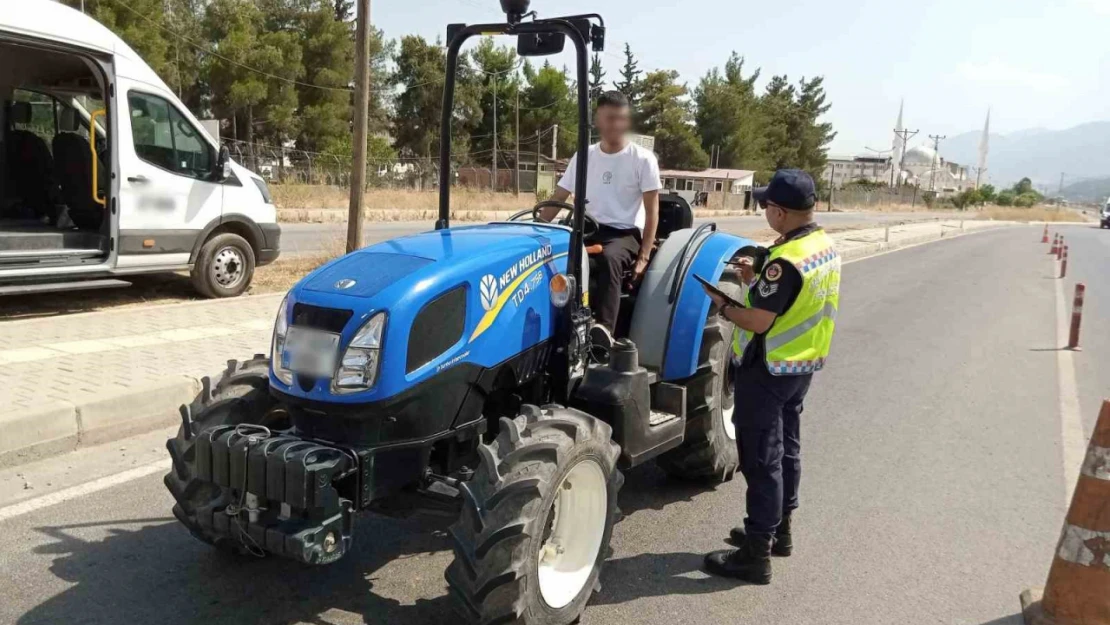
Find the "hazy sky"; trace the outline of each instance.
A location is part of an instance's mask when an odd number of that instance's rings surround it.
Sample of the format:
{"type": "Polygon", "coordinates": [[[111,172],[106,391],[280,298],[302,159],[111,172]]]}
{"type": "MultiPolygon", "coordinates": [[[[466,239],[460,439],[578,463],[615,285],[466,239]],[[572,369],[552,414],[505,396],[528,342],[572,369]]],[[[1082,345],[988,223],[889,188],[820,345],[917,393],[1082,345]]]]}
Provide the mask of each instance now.
{"type": "MultiPolygon", "coordinates": [[[[622,61],[620,51],[627,40],[645,68],[678,70],[692,88],[708,68],[723,64],[733,49],[746,58],[746,66],[762,68],[761,83],[774,74],[786,74],[792,79],[823,74],[832,108],[827,116],[839,134],[830,149],[837,154],[889,148],[900,98],[905,98],[905,126],[925,134],[952,134],[980,129],[988,106],[992,107],[991,130],[1000,133],[1038,127],[1059,129],[1110,117],[1110,0],[996,0],[923,0],[912,3],[896,0],[799,0],[782,4],[733,0],[533,0],[532,7],[545,16],[583,12],[600,12],[608,22],[608,47],[603,59],[608,80],[615,78],[622,61]]],[[[372,21],[391,38],[415,32],[432,39],[445,32],[446,22],[502,21],[497,0],[373,0],[372,21]]]]}

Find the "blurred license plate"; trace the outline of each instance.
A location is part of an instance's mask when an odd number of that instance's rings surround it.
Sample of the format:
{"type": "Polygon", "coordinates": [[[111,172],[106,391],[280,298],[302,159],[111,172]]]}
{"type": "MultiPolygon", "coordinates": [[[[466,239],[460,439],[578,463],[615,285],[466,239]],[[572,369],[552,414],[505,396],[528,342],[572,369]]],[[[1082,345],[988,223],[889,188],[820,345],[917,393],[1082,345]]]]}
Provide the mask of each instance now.
{"type": "Polygon", "coordinates": [[[304,328],[290,327],[287,334],[284,355],[286,360],[285,367],[295,372],[313,376],[331,378],[335,370],[338,344],[341,337],[337,334],[304,328]]]}

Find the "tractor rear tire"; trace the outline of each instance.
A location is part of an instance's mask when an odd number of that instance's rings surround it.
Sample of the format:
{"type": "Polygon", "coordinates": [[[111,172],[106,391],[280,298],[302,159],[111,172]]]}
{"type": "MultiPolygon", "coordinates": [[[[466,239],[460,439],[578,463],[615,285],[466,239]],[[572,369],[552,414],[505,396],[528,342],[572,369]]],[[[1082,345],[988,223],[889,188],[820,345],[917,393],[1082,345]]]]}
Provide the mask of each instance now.
{"type": "Polygon", "coordinates": [[[577,621],[596,588],[617,516],[617,493],[624,479],[616,466],[620,447],[611,441],[611,426],[580,411],[556,406],[537,407],[525,404],[515,419],[502,418],[496,441],[478,446],[482,460],[472,480],[461,484],[463,506],[459,520],[450,528],[455,558],[444,573],[459,612],[467,623],[481,624],[565,625],[577,621]]]}
{"type": "Polygon", "coordinates": [[[656,462],[667,474],[680,479],[723,482],[731,480],[739,464],[735,427],[732,421],[734,403],[731,370],[731,337],[733,324],[718,317],[712,309],[704,329],[697,370],[685,383],[687,395],[685,438],[682,445],[660,456],[656,462]]]}
{"type": "Polygon", "coordinates": [[[243,362],[229,360],[227,369],[214,384],[206,377],[202,379],[202,390],[192,403],[181,407],[182,412],[189,415],[191,430],[187,436],[184,422],[175,437],[166,441],[173,465],[163,482],[176,501],[172,513],[197,539],[221,549],[242,554],[253,552],[257,555],[258,549],[250,550],[236,541],[207,532],[197,521],[197,509],[217,503],[220,508],[230,502],[230,491],[196,478],[196,436],[206,428],[221,425],[256,424],[278,429],[288,427],[288,417],[277,402],[269,394],[269,360],[263,355],[256,355],[253,359],[243,362]]]}

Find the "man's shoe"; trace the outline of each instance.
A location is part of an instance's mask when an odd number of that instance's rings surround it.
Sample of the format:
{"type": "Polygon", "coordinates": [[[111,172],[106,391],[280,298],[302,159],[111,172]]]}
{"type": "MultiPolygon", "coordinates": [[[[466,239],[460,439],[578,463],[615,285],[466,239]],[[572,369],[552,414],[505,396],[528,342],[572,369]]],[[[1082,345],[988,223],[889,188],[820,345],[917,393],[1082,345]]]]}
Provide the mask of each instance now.
{"type": "MultiPolygon", "coordinates": [[[[772,548],[771,553],[776,556],[783,557],[789,557],[792,553],[791,514],[785,513],[777,529],[772,542],[772,548]]],[[[735,527],[730,532],[730,539],[733,544],[741,548],[746,541],[746,533],[743,527],[735,527]]]]}
{"type": "Polygon", "coordinates": [[[613,337],[607,327],[594,323],[589,330],[589,335],[591,343],[591,352],[597,356],[603,354],[606,361],[613,347],[614,341],[613,337]]]}
{"type": "Polygon", "coordinates": [[[770,584],[772,577],[772,572],[770,559],[771,543],[771,538],[754,536],[745,541],[743,547],[733,550],[723,550],[710,553],[705,558],[705,567],[707,571],[718,576],[735,578],[752,584],[763,585],[770,584]]]}

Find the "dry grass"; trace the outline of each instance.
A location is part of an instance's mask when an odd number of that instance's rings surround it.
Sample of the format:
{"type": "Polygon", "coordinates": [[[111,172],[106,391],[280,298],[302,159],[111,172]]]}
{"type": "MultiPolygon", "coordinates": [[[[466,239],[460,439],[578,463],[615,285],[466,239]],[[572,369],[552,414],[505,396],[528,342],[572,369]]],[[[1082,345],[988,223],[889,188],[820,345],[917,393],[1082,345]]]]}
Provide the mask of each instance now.
{"type": "MultiPolygon", "coordinates": [[[[276,206],[283,209],[338,209],[347,207],[349,203],[349,191],[341,187],[321,185],[274,185],[271,189],[276,206]]],[[[370,189],[364,195],[365,206],[368,213],[375,211],[436,211],[438,207],[438,192],[434,190],[423,191],[408,189],[370,189]]],[[[518,197],[511,193],[499,193],[461,188],[452,189],[451,202],[453,211],[515,211],[533,204],[533,195],[524,193],[518,197]]]]}
{"type": "Polygon", "coordinates": [[[1085,222],[1089,221],[1086,215],[1071,209],[1045,206],[1037,206],[1028,208],[990,206],[981,211],[969,212],[968,217],[974,219],[989,219],[1003,221],[1036,222],[1065,222],[1074,221],[1085,222]]]}

